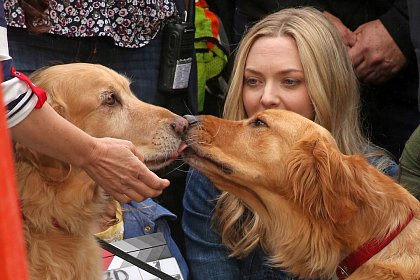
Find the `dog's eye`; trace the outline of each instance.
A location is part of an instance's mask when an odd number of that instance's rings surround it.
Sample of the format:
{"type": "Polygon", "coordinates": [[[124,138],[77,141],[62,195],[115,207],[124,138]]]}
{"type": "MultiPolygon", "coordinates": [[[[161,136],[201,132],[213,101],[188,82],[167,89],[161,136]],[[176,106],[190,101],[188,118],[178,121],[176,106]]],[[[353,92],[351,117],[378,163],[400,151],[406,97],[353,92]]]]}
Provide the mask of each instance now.
{"type": "Polygon", "coordinates": [[[258,119],[256,119],[251,123],[256,127],[267,127],[267,125],[263,120],[256,118],[258,119]]]}
{"type": "Polygon", "coordinates": [[[114,105],[116,102],[116,100],[113,94],[106,96],[105,101],[106,104],[110,105],[114,105]]]}
{"type": "Polygon", "coordinates": [[[113,93],[107,93],[102,96],[102,100],[103,104],[110,106],[114,106],[116,105],[118,101],[116,95],[113,93]]]}

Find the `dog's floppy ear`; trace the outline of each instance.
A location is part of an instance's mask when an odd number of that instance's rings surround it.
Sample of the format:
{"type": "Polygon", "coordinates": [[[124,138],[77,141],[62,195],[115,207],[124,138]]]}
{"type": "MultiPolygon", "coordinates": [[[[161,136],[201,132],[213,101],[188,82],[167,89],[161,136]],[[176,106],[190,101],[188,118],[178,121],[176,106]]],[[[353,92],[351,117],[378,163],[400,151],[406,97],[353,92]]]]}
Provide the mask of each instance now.
{"type": "Polygon", "coordinates": [[[64,85],[59,85],[59,89],[60,95],[56,94],[55,93],[55,89],[58,87],[57,82],[54,78],[49,75],[42,75],[44,71],[45,71],[50,67],[46,66],[35,71],[29,76],[32,82],[36,85],[46,90],[49,105],[63,117],[69,119],[67,114],[67,110],[65,102],[59,97],[65,93],[64,85]]]}
{"type": "Polygon", "coordinates": [[[331,220],[335,223],[345,223],[351,219],[355,214],[357,210],[356,204],[352,201],[350,191],[351,181],[352,176],[348,176],[352,171],[353,166],[346,164],[343,153],[342,155],[334,142],[324,136],[318,134],[312,135],[298,142],[292,151],[289,158],[287,169],[288,184],[292,189],[290,193],[292,199],[299,203],[303,210],[316,219],[327,219],[331,220]]]}
{"type": "Polygon", "coordinates": [[[23,146],[16,142],[15,147],[16,163],[25,162],[29,163],[32,167],[36,169],[39,174],[46,180],[50,182],[57,182],[57,183],[65,181],[69,176],[71,172],[71,165],[62,161],[53,158],[43,154],[38,153],[29,149],[29,148],[23,146]]]}
{"type": "Polygon", "coordinates": [[[65,103],[61,100],[55,97],[50,97],[49,102],[49,103],[54,110],[64,118],[68,120],[69,118],[67,113],[67,109],[65,103]]]}

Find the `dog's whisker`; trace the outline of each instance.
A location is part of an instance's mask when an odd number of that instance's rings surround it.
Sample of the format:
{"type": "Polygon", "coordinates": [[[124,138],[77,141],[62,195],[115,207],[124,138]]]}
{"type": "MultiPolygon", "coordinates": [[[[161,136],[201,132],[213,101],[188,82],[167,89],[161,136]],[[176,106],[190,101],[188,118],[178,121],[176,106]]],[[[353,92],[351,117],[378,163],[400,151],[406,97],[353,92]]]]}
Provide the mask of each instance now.
{"type": "Polygon", "coordinates": [[[219,120],[219,124],[218,128],[216,132],[212,137],[213,138],[214,138],[219,134],[221,127],[221,120],[219,120]]]}
{"type": "Polygon", "coordinates": [[[187,110],[190,115],[194,115],[194,114],[188,105],[188,103],[187,105],[184,100],[184,103],[184,104],[187,110]]]}
{"type": "MultiPolygon", "coordinates": [[[[187,186],[191,180],[191,177],[193,176],[189,176],[189,178],[187,175],[187,180],[185,186],[187,186]]],[[[191,171],[191,175],[197,171],[194,169],[190,169],[191,171]]]]}
{"type": "Polygon", "coordinates": [[[196,144],[206,144],[206,142],[204,141],[198,141],[198,135],[194,135],[191,137],[184,141],[188,145],[186,146],[190,146],[196,144]]]}
{"type": "Polygon", "coordinates": [[[189,172],[180,168],[185,165],[187,164],[185,162],[181,162],[183,163],[179,165],[180,166],[175,167],[171,170],[165,173],[165,175],[168,175],[176,171],[183,172],[181,173],[185,173],[189,172]]]}

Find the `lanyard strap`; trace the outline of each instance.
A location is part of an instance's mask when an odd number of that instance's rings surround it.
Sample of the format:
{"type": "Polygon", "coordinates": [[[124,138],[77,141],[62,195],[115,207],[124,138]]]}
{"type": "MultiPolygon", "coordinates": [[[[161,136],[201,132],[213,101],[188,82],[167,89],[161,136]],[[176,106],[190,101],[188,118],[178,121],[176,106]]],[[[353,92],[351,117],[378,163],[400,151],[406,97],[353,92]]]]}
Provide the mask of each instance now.
{"type": "Polygon", "coordinates": [[[120,249],[99,238],[96,237],[97,240],[102,248],[115,255],[129,262],[145,271],[146,271],[158,277],[163,280],[178,280],[173,277],[140,260],[134,257],[120,249]]]}

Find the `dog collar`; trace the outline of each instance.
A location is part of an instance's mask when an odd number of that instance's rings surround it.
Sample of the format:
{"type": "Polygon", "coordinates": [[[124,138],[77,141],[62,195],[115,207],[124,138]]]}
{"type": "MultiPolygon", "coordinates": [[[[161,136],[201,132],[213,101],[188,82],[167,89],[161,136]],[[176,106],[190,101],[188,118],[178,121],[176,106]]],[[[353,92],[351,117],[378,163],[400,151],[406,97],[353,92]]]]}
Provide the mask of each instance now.
{"type": "Polygon", "coordinates": [[[342,261],[341,261],[336,270],[336,274],[339,280],[345,279],[353,273],[357,269],[385,247],[405,228],[412,219],[414,217],[414,213],[411,211],[406,221],[402,224],[398,225],[390,235],[383,240],[370,240],[365,243],[355,251],[349,255],[342,261]]]}
{"type": "Polygon", "coordinates": [[[12,67],[11,70],[11,74],[15,77],[24,82],[30,87],[33,93],[37,96],[38,100],[35,106],[36,109],[38,109],[42,107],[47,98],[45,90],[41,88],[34,85],[27,76],[20,72],[16,71],[14,67],[12,67]]]}

